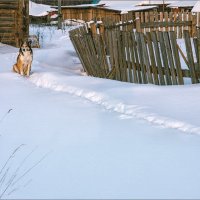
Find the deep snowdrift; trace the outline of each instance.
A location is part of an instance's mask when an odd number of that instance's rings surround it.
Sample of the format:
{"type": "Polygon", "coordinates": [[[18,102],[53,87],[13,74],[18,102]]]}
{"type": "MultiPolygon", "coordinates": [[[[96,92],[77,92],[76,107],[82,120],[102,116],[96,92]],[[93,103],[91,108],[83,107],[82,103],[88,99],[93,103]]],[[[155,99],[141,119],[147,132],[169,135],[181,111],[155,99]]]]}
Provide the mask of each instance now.
{"type": "Polygon", "coordinates": [[[15,63],[18,49],[4,45],[0,45],[0,100],[1,104],[0,109],[0,197],[5,198],[21,199],[28,198],[136,198],[199,198],[200,164],[199,160],[200,146],[200,120],[200,110],[199,106],[200,98],[200,85],[170,86],[138,85],[85,76],[79,61],[68,36],[68,30],[61,31],[51,28],[43,28],[31,27],[31,32],[37,34],[41,37],[42,49],[34,49],[34,60],[32,68],[32,75],[27,79],[11,72],[12,66],[15,63]]]}

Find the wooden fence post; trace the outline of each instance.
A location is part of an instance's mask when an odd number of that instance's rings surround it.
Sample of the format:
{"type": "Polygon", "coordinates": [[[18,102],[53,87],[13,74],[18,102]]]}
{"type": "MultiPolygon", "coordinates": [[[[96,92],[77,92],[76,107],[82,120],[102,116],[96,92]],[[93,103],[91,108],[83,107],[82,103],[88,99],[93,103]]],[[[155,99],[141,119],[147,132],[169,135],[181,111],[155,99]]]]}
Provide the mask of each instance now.
{"type": "Polygon", "coordinates": [[[141,32],[141,28],[140,15],[137,11],[135,15],[136,15],[136,30],[137,32],[141,32]]]}

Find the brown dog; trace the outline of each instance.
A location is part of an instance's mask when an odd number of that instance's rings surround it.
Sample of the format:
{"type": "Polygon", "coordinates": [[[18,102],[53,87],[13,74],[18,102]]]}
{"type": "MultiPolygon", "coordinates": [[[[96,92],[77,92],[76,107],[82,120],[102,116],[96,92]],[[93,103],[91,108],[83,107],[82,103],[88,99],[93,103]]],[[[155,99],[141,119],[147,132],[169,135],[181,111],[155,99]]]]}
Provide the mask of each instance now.
{"type": "Polygon", "coordinates": [[[33,58],[33,53],[31,47],[31,42],[25,41],[21,46],[19,50],[19,54],[17,58],[17,62],[14,66],[13,64],[13,71],[20,74],[20,75],[25,76],[30,76],[31,66],[33,58]]]}

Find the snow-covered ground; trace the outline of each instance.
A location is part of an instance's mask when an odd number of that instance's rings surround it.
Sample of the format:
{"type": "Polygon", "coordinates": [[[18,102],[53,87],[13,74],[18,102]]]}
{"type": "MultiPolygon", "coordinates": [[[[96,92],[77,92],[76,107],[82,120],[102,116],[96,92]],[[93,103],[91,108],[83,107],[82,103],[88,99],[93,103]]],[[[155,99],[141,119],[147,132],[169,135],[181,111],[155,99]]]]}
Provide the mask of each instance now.
{"type": "Polygon", "coordinates": [[[13,199],[29,199],[94,198],[116,198],[153,199],[158,198],[189,199],[200,198],[200,163],[199,159],[200,149],[200,85],[169,86],[139,85],[85,76],[83,72],[80,62],[70,41],[68,34],[71,27],[65,27],[64,32],[52,27],[42,27],[30,26],[30,32],[40,37],[42,49],[34,49],[34,59],[32,67],[32,74],[28,79],[12,72],[12,66],[16,60],[18,49],[1,44],[0,49],[0,192],[0,198],[13,199]]]}

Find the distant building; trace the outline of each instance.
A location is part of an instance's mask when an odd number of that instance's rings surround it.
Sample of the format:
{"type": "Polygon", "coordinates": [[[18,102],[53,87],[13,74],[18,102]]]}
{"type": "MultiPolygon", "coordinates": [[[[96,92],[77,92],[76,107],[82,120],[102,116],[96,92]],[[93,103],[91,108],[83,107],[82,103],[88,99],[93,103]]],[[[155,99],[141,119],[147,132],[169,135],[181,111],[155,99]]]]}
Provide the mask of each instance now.
{"type": "MultiPolygon", "coordinates": [[[[61,0],[61,2],[62,6],[73,5],[87,4],[96,3],[97,3],[101,0],[61,0]]],[[[51,5],[55,6],[58,5],[58,0],[32,0],[33,2],[42,4],[51,5]]]]}

